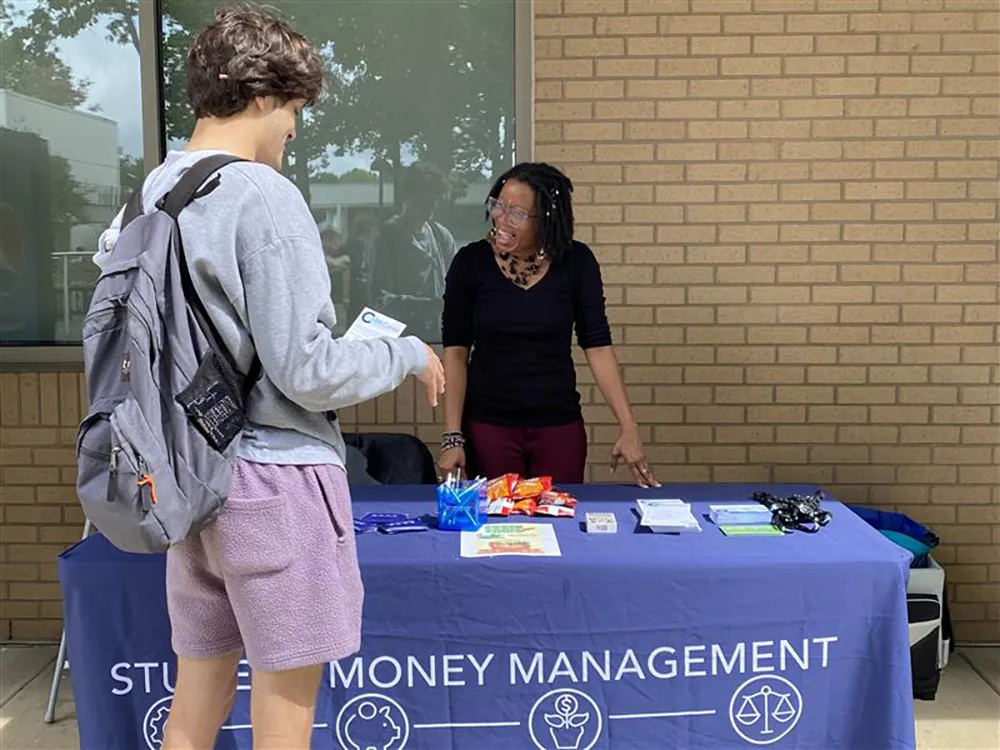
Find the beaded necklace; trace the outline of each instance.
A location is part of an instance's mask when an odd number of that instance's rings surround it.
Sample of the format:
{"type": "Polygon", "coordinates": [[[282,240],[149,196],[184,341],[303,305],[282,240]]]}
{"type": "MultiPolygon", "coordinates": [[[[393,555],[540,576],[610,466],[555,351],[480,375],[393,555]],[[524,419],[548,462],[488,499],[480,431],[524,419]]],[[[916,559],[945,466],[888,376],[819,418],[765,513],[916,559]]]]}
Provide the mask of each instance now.
{"type": "Polygon", "coordinates": [[[495,230],[491,230],[489,238],[494,251],[500,262],[500,267],[505,277],[514,284],[522,288],[527,288],[530,284],[545,268],[546,251],[542,249],[523,258],[509,252],[498,250],[494,244],[495,230]]]}

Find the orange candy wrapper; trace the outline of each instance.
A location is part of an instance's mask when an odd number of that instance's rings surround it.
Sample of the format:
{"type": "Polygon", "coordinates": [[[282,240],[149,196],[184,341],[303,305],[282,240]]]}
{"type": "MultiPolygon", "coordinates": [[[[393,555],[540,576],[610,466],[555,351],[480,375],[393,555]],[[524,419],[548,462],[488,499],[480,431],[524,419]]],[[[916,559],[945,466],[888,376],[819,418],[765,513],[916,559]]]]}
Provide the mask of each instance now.
{"type": "Polygon", "coordinates": [[[508,516],[512,511],[514,507],[514,501],[509,498],[501,498],[489,501],[488,510],[488,515],[495,516],[508,516]]]}
{"type": "Polygon", "coordinates": [[[492,480],[487,484],[487,497],[489,501],[499,500],[512,497],[514,485],[520,478],[517,474],[509,473],[492,480]]]}
{"type": "Polygon", "coordinates": [[[516,503],[510,513],[512,515],[521,515],[534,516],[537,506],[537,502],[532,499],[525,499],[516,503]]]}
{"type": "Polygon", "coordinates": [[[543,492],[551,490],[552,486],[552,478],[547,476],[545,477],[526,479],[520,479],[515,482],[513,489],[513,497],[515,501],[524,499],[535,498],[539,498],[543,492]]]}
{"type": "Polygon", "coordinates": [[[568,493],[553,488],[552,478],[548,476],[524,479],[514,473],[508,473],[490,481],[486,489],[489,506],[488,514],[492,516],[525,515],[529,516],[540,515],[556,517],[574,517],[578,500],[568,493]]]}
{"type": "Polygon", "coordinates": [[[540,499],[541,503],[554,506],[563,506],[571,508],[575,508],[578,502],[577,499],[568,493],[554,490],[550,490],[542,493],[540,499]]]}
{"type": "Polygon", "coordinates": [[[565,505],[539,504],[534,514],[540,516],[565,517],[575,517],[575,508],[565,505]]]}

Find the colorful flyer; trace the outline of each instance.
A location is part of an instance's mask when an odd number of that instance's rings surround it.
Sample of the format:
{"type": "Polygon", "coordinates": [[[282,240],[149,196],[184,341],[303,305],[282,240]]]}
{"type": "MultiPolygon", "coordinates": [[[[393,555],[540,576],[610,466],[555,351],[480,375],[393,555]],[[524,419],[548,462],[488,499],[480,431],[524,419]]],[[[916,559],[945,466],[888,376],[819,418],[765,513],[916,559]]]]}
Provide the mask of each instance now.
{"type": "Polygon", "coordinates": [[[478,558],[510,555],[533,556],[561,556],[561,552],[553,526],[549,524],[488,523],[475,532],[467,531],[461,532],[461,556],[465,558],[478,558]]]}

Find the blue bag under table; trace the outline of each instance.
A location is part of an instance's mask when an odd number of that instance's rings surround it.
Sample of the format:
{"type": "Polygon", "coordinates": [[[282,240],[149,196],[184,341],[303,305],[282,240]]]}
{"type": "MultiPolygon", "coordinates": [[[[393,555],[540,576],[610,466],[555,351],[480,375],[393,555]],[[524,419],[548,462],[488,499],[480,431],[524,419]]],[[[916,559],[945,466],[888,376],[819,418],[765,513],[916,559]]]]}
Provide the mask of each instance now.
{"type": "MultiPolygon", "coordinates": [[[[889,750],[915,747],[906,602],[909,556],[836,501],[824,502],[834,520],[816,535],[797,533],[781,537],[726,537],[707,520],[708,503],[746,500],[755,489],[779,494],[813,491],[811,487],[674,486],[655,491],[592,484],[572,489],[581,501],[576,519],[530,519],[556,527],[561,557],[461,559],[458,533],[434,531],[398,535],[364,534],[357,541],[366,593],[362,652],[326,669],[318,701],[313,748],[348,750],[557,750],[772,747],[823,750],[889,750]],[[680,497],[695,504],[704,532],[690,535],[656,535],[638,530],[631,504],[638,497],[680,497]],[[616,535],[588,535],[580,528],[586,511],[613,511],[620,527],[616,535]]],[[[157,750],[169,712],[174,675],[164,591],[164,556],[125,555],[97,534],[62,554],[60,561],[70,662],[82,750],[157,750]]],[[[433,487],[356,487],[354,512],[433,512],[433,487]]],[[[250,748],[248,667],[241,667],[238,701],[216,747],[250,748]]]]}
{"type": "Polygon", "coordinates": [[[889,539],[910,552],[913,556],[907,590],[912,675],[914,697],[924,700],[935,700],[940,680],[941,670],[948,664],[950,652],[954,649],[953,633],[948,605],[945,572],[931,554],[940,541],[936,534],[922,524],[901,513],[851,505],[847,507],[889,539]]]}

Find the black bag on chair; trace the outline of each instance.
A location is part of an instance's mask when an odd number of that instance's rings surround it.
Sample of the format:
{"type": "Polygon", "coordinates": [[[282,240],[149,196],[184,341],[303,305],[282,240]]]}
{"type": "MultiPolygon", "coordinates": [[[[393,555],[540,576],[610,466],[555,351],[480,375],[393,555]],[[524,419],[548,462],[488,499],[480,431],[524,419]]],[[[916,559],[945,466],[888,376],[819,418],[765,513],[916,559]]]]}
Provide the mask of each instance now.
{"type": "MultiPolygon", "coordinates": [[[[437,474],[435,461],[433,455],[424,443],[414,436],[405,434],[385,433],[366,433],[362,434],[344,434],[344,440],[349,450],[353,449],[359,452],[367,464],[365,472],[376,484],[437,484],[437,474]]],[[[353,483],[372,483],[359,476],[360,481],[355,481],[351,474],[349,466],[349,480],[353,483]]]]}

